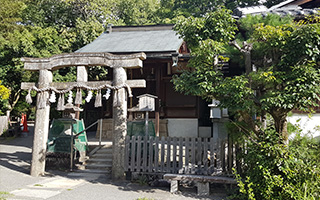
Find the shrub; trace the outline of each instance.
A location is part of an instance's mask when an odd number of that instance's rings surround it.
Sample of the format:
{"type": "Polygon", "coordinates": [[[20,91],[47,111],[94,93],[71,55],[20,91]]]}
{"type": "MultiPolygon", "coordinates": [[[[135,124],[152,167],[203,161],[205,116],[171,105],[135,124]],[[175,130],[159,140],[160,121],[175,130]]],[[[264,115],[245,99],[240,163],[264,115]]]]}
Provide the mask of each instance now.
{"type": "Polygon", "coordinates": [[[247,152],[241,155],[244,162],[242,168],[244,173],[240,175],[235,172],[239,188],[239,194],[233,196],[233,198],[242,199],[277,200],[285,200],[298,199],[311,200],[320,198],[320,160],[319,156],[320,152],[320,144],[310,138],[297,135],[294,140],[290,141],[289,145],[279,143],[279,137],[275,131],[271,129],[269,129],[259,136],[258,140],[255,142],[248,142],[246,151],[247,152]]]}

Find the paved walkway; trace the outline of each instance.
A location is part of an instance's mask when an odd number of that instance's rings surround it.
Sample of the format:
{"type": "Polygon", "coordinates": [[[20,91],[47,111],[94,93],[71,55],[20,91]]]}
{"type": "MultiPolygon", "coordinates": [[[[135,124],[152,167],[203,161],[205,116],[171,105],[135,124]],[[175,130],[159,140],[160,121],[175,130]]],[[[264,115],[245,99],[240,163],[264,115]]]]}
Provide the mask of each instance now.
{"type": "Polygon", "coordinates": [[[33,177],[29,175],[31,156],[31,149],[33,138],[33,126],[29,124],[30,132],[27,137],[18,137],[11,140],[6,140],[0,139],[0,200],[6,199],[11,200],[15,199],[20,200],[40,200],[44,199],[53,200],[64,200],[68,199],[85,200],[91,199],[100,200],[135,200],[140,198],[144,198],[150,200],[165,200],[169,199],[180,200],[184,199],[188,200],[195,199],[208,199],[219,200],[223,199],[224,195],[218,191],[206,198],[197,197],[195,189],[186,190],[177,194],[171,194],[168,187],[156,187],[144,186],[126,181],[120,182],[114,182],[108,177],[104,175],[81,174],[64,171],[48,171],[44,177],[33,177]]]}

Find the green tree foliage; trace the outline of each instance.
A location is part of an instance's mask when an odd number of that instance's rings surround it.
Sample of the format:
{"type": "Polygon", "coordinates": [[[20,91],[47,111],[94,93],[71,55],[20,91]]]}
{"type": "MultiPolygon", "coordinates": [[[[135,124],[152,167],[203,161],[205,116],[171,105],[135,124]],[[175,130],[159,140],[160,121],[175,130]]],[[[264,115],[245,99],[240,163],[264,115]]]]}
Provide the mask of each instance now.
{"type": "Polygon", "coordinates": [[[233,196],[234,199],[252,200],[259,199],[272,200],[276,199],[301,200],[314,200],[320,198],[320,180],[319,153],[319,143],[306,136],[302,137],[298,134],[287,146],[278,143],[278,135],[273,129],[267,129],[264,135],[260,136],[255,142],[248,142],[246,147],[247,151],[241,156],[245,164],[243,166],[243,177],[236,173],[239,189],[239,194],[233,196]]]}
{"type": "Polygon", "coordinates": [[[199,17],[204,15],[209,12],[211,12],[215,10],[221,6],[225,6],[227,8],[231,10],[235,9],[237,7],[243,7],[256,5],[260,4],[258,0],[239,0],[235,1],[229,0],[224,1],[214,0],[161,0],[161,6],[158,12],[159,15],[161,19],[174,19],[174,18],[179,16],[190,17],[190,16],[199,17]]]}
{"type": "Polygon", "coordinates": [[[247,15],[246,17],[239,19],[238,27],[239,29],[239,34],[236,35],[237,39],[242,40],[247,40],[251,39],[251,37],[256,28],[257,24],[269,25],[274,27],[286,24],[293,24],[293,19],[294,18],[289,15],[285,16],[275,15],[270,15],[272,14],[264,16],[260,15],[247,15]]]}
{"type": "MultiPolygon", "coordinates": [[[[2,106],[12,111],[20,99],[21,91],[20,86],[22,81],[36,81],[38,76],[34,76],[31,72],[27,72],[23,70],[23,66],[20,60],[21,57],[46,57],[69,50],[71,45],[68,39],[62,35],[53,27],[42,27],[32,24],[29,25],[24,22],[22,17],[24,12],[28,7],[25,1],[14,1],[2,0],[2,5],[0,13],[0,18],[3,19],[0,23],[0,80],[2,81],[3,85],[10,89],[11,92],[7,104],[2,106]]],[[[19,114],[18,110],[15,114],[19,114]]]]}
{"type": "Polygon", "coordinates": [[[232,135],[240,131],[238,143],[246,141],[245,150],[241,158],[243,163],[241,176],[236,173],[239,189],[239,194],[232,197],[236,199],[267,199],[318,199],[320,192],[320,180],[319,157],[319,144],[305,137],[297,137],[287,145],[283,143],[287,138],[286,116],[293,108],[311,112],[314,106],[318,106],[319,96],[319,37],[320,25],[317,21],[317,17],[311,19],[312,24],[308,21],[295,23],[289,18],[281,19],[277,16],[268,16],[264,18],[258,16],[241,19],[238,25],[239,31],[235,34],[234,22],[228,16],[228,11],[219,10],[226,14],[217,15],[215,22],[219,26],[212,26],[208,31],[204,21],[211,19],[207,17],[198,18],[190,17],[179,22],[176,27],[181,35],[188,43],[192,51],[192,58],[189,63],[189,69],[185,71],[179,76],[175,76],[173,81],[177,90],[189,94],[197,95],[209,100],[213,98],[220,100],[220,106],[228,108],[233,114],[233,119],[237,122],[233,123],[232,135]],[[220,70],[218,61],[228,59],[220,55],[230,55],[232,60],[236,49],[239,63],[245,66],[249,63],[249,69],[243,74],[227,77],[220,70]],[[267,127],[263,126],[261,118],[267,114],[273,119],[267,127]],[[230,44],[236,48],[231,50],[230,44]],[[257,70],[252,70],[253,64],[257,70]],[[237,44],[243,41],[243,45],[237,44]],[[253,116],[261,116],[260,119],[253,116]]]}
{"type": "Polygon", "coordinates": [[[247,35],[248,39],[242,47],[233,41],[234,46],[237,46],[245,63],[249,62],[249,69],[247,73],[231,77],[224,77],[219,68],[218,60],[224,59],[220,54],[229,54],[225,47],[235,36],[235,26],[228,11],[222,9],[214,13],[215,20],[210,19],[207,15],[201,18],[190,17],[179,22],[175,28],[190,45],[193,57],[189,65],[190,69],[175,77],[174,83],[177,90],[188,94],[198,95],[208,99],[216,98],[221,101],[221,107],[225,107],[234,112],[236,118],[245,122],[245,129],[256,137],[263,133],[264,127],[260,120],[256,120],[253,116],[257,115],[263,117],[268,114],[272,117],[274,126],[277,132],[281,133],[281,140],[287,140],[287,128],[286,117],[291,110],[296,109],[311,111],[313,106],[318,106],[319,96],[319,72],[317,60],[319,59],[319,33],[320,23],[292,23],[284,24],[280,21],[274,23],[275,18],[266,18],[267,25],[262,23],[253,26],[243,23],[246,19],[242,21],[242,28],[253,29],[252,33],[247,35]],[[252,64],[258,69],[252,72],[252,64]],[[216,25],[211,24],[213,20],[216,25]]]}
{"type": "Polygon", "coordinates": [[[188,18],[181,17],[179,21],[175,26],[175,29],[188,44],[189,48],[195,49],[199,47],[201,48],[201,42],[207,40],[207,39],[222,43],[228,42],[234,38],[235,32],[237,28],[235,24],[235,19],[231,15],[231,11],[221,8],[213,12],[207,13],[204,17],[200,18],[194,17],[192,16],[188,18]]]}
{"type": "Polygon", "coordinates": [[[153,24],[158,23],[159,19],[156,14],[157,10],[158,10],[160,5],[158,0],[128,0],[126,1],[119,1],[117,5],[117,10],[119,19],[120,19],[127,25],[138,25],[149,24],[153,24]]]}
{"type": "MultiPolygon", "coordinates": [[[[116,25],[138,25],[150,23],[156,23],[158,19],[155,14],[159,6],[159,2],[154,0],[140,0],[130,1],[108,0],[9,0],[1,0],[0,15],[0,79],[4,85],[12,91],[8,100],[8,105],[4,106],[18,115],[20,110],[27,104],[18,101],[24,101],[24,92],[19,89],[22,81],[26,82],[30,81],[37,82],[37,74],[24,71],[20,58],[23,57],[49,57],[55,54],[66,52],[73,52],[97,38],[104,30],[104,26],[110,23],[116,25]],[[17,105],[19,105],[16,110],[13,109],[17,105]]],[[[54,72],[54,81],[74,81],[76,72],[74,68],[67,68],[54,72]]]]}
{"type": "Polygon", "coordinates": [[[67,1],[57,0],[36,0],[27,2],[27,8],[23,10],[22,16],[24,24],[36,26],[43,28],[52,28],[56,30],[59,36],[65,39],[65,47],[61,50],[64,52],[71,52],[76,50],[89,43],[97,37],[103,32],[103,23],[111,23],[114,21],[111,17],[107,22],[106,18],[111,15],[111,8],[106,4],[110,1],[81,1],[71,0],[67,1]]]}
{"type": "MultiPolygon", "coordinates": [[[[0,15],[0,78],[5,86],[12,91],[9,98],[7,107],[12,110],[20,99],[21,95],[20,85],[21,81],[36,81],[37,76],[29,72],[25,72],[20,61],[20,57],[46,57],[64,52],[72,52],[89,43],[101,34],[107,24],[120,25],[137,25],[163,23],[171,23],[181,15],[190,16],[203,16],[209,11],[216,9],[221,3],[218,1],[196,1],[164,0],[160,1],[154,0],[131,0],[127,1],[117,0],[10,0],[1,0],[0,15]]],[[[55,72],[55,81],[66,81],[74,80],[75,69],[69,68],[61,71],[55,72]]],[[[222,3],[229,8],[256,4],[257,0],[245,0],[241,1],[229,1],[222,3]]],[[[211,23],[215,24],[214,17],[208,14],[207,17],[211,18],[211,23]]],[[[208,35],[213,35],[208,27],[208,35]]],[[[199,24],[201,26],[211,26],[208,24],[199,24]]],[[[201,28],[197,27],[198,31],[201,32],[201,28]]],[[[20,102],[19,105],[25,105],[20,102]]]]}

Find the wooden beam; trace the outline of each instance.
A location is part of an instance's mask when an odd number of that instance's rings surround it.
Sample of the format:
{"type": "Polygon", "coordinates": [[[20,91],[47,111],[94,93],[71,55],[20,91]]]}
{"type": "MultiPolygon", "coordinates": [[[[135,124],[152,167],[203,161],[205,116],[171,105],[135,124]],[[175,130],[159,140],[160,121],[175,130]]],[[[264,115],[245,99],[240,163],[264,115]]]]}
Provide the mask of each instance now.
{"type": "Polygon", "coordinates": [[[50,70],[56,70],[60,68],[66,67],[79,66],[108,66],[112,68],[120,67],[129,68],[142,68],[142,60],[146,60],[146,56],[144,53],[140,53],[124,55],[118,55],[107,53],[67,53],[63,54],[55,55],[49,58],[21,58],[21,61],[24,62],[24,69],[29,70],[35,71],[43,69],[50,70]]]}
{"type": "MultiPolygon", "coordinates": [[[[90,81],[88,82],[53,82],[48,85],[51,87],[53,87],[59,90],[67,89],[69,87],[78,83],[81,83],[89,87],[97,87],[106,84],[112,85],[112,81],[90,81]]],[[[141,79],[137,79],[135,80],[127,80],[126,83],[127,84],[132,88],[145,88],[146,86],[146,81],[141,79]]],[[[27,90],[33,87],[34,86],[36,86],[36,84],[32,82],[22,82],[21,85],[21,89],[26,90],[27,90]]]]}

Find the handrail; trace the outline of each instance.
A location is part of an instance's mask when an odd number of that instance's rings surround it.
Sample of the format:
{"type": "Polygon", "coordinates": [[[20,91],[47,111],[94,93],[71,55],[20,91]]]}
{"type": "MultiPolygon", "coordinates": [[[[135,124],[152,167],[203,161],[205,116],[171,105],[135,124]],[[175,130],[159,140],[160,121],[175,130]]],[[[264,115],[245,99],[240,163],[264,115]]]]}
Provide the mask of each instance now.
{"type": "MultiPolygon", "coordinates": [[[[73,154],[73,150],[74,146],[73,142],[74,138],[78,137],[79,135],[89,129],[100,121],[98,120],[100,120],[102,124],[102,119],[98,119],[97,121],[93,123],[83,130],[78,133],[74,135],[73,134],[73,130],[71,130],[71,146],[70,161],[70,171],[74,170],[73,169],[73,158],[74,160],[73,154]]],[[[100,136],[99,143],[101,146],[101,128],[100,131],[100,136]]]]}
{"type": "Polygon", "coordinates": [[[99,122],[99,120],[100,120],[102,119],[98,119],[98,120],[89,126],[85,129],[74,135],[74,137],[77,137],[82,133],[89,129],[93,126],[99,122]]]}

